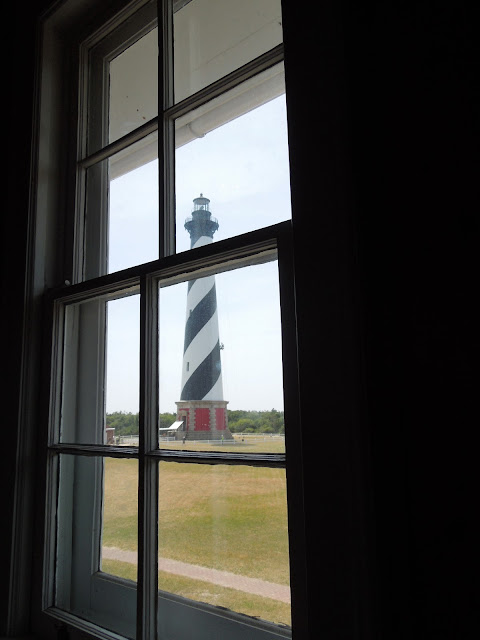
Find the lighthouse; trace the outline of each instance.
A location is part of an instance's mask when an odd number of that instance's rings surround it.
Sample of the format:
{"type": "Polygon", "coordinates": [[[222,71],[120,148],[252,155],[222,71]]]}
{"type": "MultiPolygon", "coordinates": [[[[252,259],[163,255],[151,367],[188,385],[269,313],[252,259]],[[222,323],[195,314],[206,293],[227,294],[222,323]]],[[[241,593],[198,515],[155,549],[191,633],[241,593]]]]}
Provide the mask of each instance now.
{"type": "MultiPolygon", "coordinates": [[[[215,277],[213,275],[188,281],[187,301],[180,399],[177,403],[177,424],[181,422],[181,428],[176,434],[177,439],[184,438],[188,440],[234,440],[228,428],[226,407],[228,403],[223,397],[221,354],[222,347],[219,338],[218,316],[215,277]]],[[[213,237],[219,226],[218,222],[211,214],[209,208],[210,200],[201,194],[193,202],[193,209],[191,217],[187,218],[184,225],[190,236],[192,249],[214,242],[213,237]]]]}

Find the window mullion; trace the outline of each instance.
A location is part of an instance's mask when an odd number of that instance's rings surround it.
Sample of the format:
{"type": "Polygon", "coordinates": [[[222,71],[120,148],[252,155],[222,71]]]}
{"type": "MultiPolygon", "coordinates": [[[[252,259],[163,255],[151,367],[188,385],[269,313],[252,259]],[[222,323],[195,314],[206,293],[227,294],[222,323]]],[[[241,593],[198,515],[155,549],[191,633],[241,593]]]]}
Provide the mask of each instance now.
{"type": "Polygon", "coordinates": [[[174,121],[164,115],[173,103],[173,12],[171,0],[158,0],[158,32],[159,36],[158,85],[159,124],[158,131],[159,185],[159,257],[162,258],[175,253],[175,146],[174,121]]]}
{"type": "Polygon", "coordinates": [[[156,614],[158,559],[157,545],[158,497],[158,465],[154,459],[149,458],[146,454],[157,446],[158,396],[157,336],[158,298],[155,280],[144,276],[141,280],[140,325],[140,399],[139,432],[138,547],[137,640],[156,637],[157,614],[156,614]]]}

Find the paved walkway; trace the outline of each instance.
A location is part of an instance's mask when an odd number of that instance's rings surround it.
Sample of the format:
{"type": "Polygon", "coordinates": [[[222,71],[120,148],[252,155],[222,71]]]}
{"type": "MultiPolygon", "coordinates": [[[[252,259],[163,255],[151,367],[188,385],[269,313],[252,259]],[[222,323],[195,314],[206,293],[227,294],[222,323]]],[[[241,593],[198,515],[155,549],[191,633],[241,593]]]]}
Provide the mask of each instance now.
{"type": "MultiPolygon", "coordinates": [[[[190,564],[179,561],[159,557],[158,562],[159,570],[199,580],[207,581],[220,586],[232,588],[252,594],[284,602],[290,604],[290,587],[273,583],[254,578],[250,578],[232,573],[190,564]]],[[[117,560],[137,565],[137,552],[127,551],[112,547],[102,547],[102,554],[103,558],[117,560]]]]}

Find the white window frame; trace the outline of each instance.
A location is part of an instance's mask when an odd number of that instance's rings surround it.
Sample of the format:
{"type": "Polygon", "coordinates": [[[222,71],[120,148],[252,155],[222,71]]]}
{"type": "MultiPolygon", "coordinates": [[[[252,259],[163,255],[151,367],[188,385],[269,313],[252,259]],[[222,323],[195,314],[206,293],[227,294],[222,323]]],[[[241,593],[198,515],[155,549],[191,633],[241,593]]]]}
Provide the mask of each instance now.
{"type": "MultiPolygon", "coordinates": [[[[70,257],[73,270],[65,280],[75,283],[67,288],[56,288],[49,296],[55,310],[53,343],[58,345],[62,314],[58,310],[70,300],[100,292],[104,293],[135,284],[142,292],[142,341],[149,340],[149,349],[142,348],[144,353],[155,353],[156,318],[145,308],[154,308],[158,275],[167,271],[210,267],[219,260],[244,260],[247,253],[253,255],[266,248],[278,251],[282,299],[282,321],[289,338],[285,340],[284,365],[285,386],[289,391],[286,398],[285,415],[291,426],[286,428],[286,434],[298,429],[297,386],[294,302],[290,223],[285,223],[194,251],[188,256],[173,255],[173,226],[171,217],[163,216],[164,242],[160,249],[161,257],[157,264],[141,267],[84,281],[82,247],[68,239],[84,238],[81,215],[66,227],[66,255],[70,257]]],[[[148,466],[139,471],[144,481],[139,508],[145,515],[139,526],[141,536],[148,544],[139,541],[139,576],[137,602],[137,637],[156,638],[156,619],[153,593],[157,594],[155,519],[156,474],[153,470],[158,457],[151,453],[156,445],[152,439],[156,429],[157,408],[151,401],[156,394],[149,391],[155,388],[154,366],[144,361],[142,368],[142,386],[144,390],[144,421],[155,422],[155,429],[145,430],[138,452],[129,452],[138,457],[140,466],[148,466]],[[151,508],[144,508],[143,499],[151,508]]],[[[85,455],[116,455],[111,447],[70,446],[58,442],[58,407],[55,403],[58,386],[52,385],[52,405],[49,439],[48,496],[50,517],[46,526],[47,547],[44,580],[44,609],[49,615],[90,633],[112,635],[94,623],[78,619],[54,606],[53,568],[56,556],[54,541],[54,516],[57,503],[57,460],[59,453],[85,455]]],[[[165,157],[172,153],[174,119],[279,62],[284,55],[281,46],[199,92],[178,105],[170,106],[171,99],[164,98],[171,92],[171,78],[168,73],[164,95],[163,126],[150,121],[142,130],[140,136],[158,126],[160,139],[159,146],[165,157]]],[[[249,622],[246,617],[234,614],[220,617],[229,638],[247,638],[288,637],[289,633],[267,624],[249,622]]],[[[182,607],[182,620],[191,628],[208,630],[207,619],[220,619],[214,607],[197,606],[178,597],[165,595],[160,598],[168,608],[182,607]]],[[[119,602],[125,601],[130,587],[123,581],[102,574],[94,576],[96,594],[106,594],[105,601],[112,602],[109,589],[118,589],[119,602]]],[[[160,211],[173,211],[173,175],[160,171],[163,181],[160,185],[160,211]]],[[[291,598],[301,597],[304,568],[292,542],[291,561],[295,567],[291,598]]],[[[80,174],[101,156],[105,157],[115,149],[139,136],[136,130],[122,141],[79,163],[80,174]]],[[[301,520],[294,508],[289,514],[291,539],[297,541],[303,536],[301,520]]],[[[297,465],[299,453],[294,440],[286,435],[290,465],[297,465]]],[[[298,496],[300,487],[289,479],[288,489],[289,497],[298,496]]],[[[171,29],[167,26],[160,30],[164,35],[164,50],[171,40],[171,29]]],[[[266,457],[257,463],[279,465],[279,459],[269,461],[266,457]]],[[[58,368],[58,357],[54,357],[52,381],[58,368]]],[[[78,183],[77,194],[83,192],[81,177],[78,183]]],[[[125,456],[125,450],[116,454],[125,456]]],[[[93,557],[89,565],[96,563],[93,557]]]]}

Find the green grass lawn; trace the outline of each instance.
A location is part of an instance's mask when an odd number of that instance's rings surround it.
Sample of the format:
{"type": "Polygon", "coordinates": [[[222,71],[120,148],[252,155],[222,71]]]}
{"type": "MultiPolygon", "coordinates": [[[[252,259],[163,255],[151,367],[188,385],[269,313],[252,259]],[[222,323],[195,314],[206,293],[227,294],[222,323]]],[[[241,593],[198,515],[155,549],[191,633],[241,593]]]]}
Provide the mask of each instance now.
{"type": "MultiPolygon", "coordinates": [[[[242,466],[186,464],[162,461],[159,472],[159,556],[260,579],[278,584],[289,585],[285,474],[284,470],[242,466]]],[[[103,545],[134,551],[137,547],[137,462],[133,460],[106,459],[103,545]]],[[[289,624],[290,606],[283,603],[160,571],[158,588],[196,600],[216,604],[279,623],[289,624]]],[[[104,559],[102,566],[104,571],[130,579],[136,580],[136,566],[122,562],[104,559]]]]}
{"type": "Polygon", "coordinates": [[[160,442],[160,449],[204,451],[213,451],[234,452],[246,454],[249,453],[285,453],[285,442],[283,437],[272,437],[268,435],[256,434],[242,436],[234,434],[234,442],[227,440],[223,442],[213,442],[213,443],[198,441],[188,441],[184,444],[180,441],[176,441],[160,442]]]}

